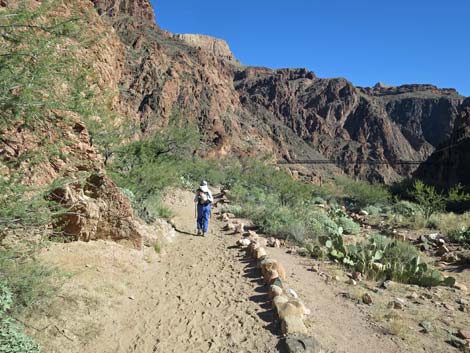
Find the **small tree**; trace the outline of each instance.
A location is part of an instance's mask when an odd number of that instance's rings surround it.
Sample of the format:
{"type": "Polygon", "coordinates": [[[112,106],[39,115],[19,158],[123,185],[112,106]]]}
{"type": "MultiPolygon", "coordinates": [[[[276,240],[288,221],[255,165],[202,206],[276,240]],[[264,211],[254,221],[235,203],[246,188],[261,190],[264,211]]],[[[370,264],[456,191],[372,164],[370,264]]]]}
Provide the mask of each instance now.
{"type": "Polygon", "coordinates": [[[414,184],[412,189],[411,194],[419,206],[423,211],[426,220],[428,220],[432,214],[436,212],[441,211],[445,208],[446,202],[446,197],[436,191],[436,190],[433,186],[424,184],[421,180],[416,180],[414,184]]]}

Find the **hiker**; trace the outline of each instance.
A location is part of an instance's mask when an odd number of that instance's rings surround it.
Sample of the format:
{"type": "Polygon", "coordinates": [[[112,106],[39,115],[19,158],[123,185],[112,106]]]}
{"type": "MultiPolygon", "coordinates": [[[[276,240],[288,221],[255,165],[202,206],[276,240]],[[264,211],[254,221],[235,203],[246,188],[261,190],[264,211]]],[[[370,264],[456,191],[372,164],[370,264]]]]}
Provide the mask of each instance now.
{"type": "Polygon", "coordinates": [[[206,181],[201,181],[199,188],[196,191],[194,202],[198,203],[197,204],[197,235],[205,236],[208,230],[208,227],[211,210],[211,204],[213,201],[213,197],[211,192],[206,181]]]}

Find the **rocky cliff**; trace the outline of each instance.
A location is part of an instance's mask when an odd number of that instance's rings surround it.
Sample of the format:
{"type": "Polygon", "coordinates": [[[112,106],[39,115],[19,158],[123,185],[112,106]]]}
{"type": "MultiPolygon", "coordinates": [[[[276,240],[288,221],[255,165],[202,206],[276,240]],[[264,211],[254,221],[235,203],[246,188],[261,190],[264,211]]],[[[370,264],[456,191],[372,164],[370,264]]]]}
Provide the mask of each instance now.
{"type": "MultiPolygon", "coordinates": [[[[440,89],[432,85],[417,85],[389,86],[381,84],[368,88],[356,87],[345,79],[323,79],[304,69],[288,69],[274,70],[256,67],[244,67],[236,63],[230,50],[224,41],[202,35],[173,35],[147,22],[152,17],[146,12],[130,11],[132,1],[127,0],[118,7],[114,2],[108,22],[115,28],[126,50],[126,63],[119,85],[128,92],[120,98],[127,103],[128,111],[137,116],[143,136],[150,134],[176,117],[199,128],[203,134],[206,147],[199,152],[208,157],[221,156],[230,153],[240,155],[267,153],[274,155],[278,160],[291,161],[298,159],[333,159],[346,173],[373,180],[389,182],[411,175],[419,162],[426,159],[438,145],[450,138],[459,107],[464,98],[452,89],[440,89]],[[125,18],[115,15],[119,9],[125,18]],[[402,159],[416,164],[403,164],[402,159]]],[[[312,165],[307,168],[315,175],[326,170],[337,174],[337,168],[312,165]]],[[[110,5],[104,0],[94,0],[94,4],[105,16],[110,5]]],[[[147,11],[150,3],[142,0],[137,4],[147,11]]]]}
{"type": "Polygon", "coordinates": [[[181,40],[193,47],[202,49],[212,54],[216,57],[231,61],[235,61],[235,58],[228,45],[225,40],[220,39],[209,36],[197,34],[177,34],[173,37],[181,40]]]}
{"type": "MultiPolygon", "coordinates": [[[[56,219],[53,232],[74,240],[110,239],[124,242],[136,248],[141,247],[146,231],[134,214],[128,198],[124,196],[114,182],[106,176],[103,159],[93,142],[82,116],[65,110],[53,109],[41,112],[37,119],[40,123],[25,123],[20,120],[13,122],[6,128],[0,129],[0,178],[7,180],[14,173],[19,172],[22,177],[22,183],[33,187],[39,191],[50,189],[48,198],[55,201],[67,211],[56,219]]],[[[93,44],[73,52],[81,62],[87,60],[94,72],[93,90],[100,96],[102,92],[116,97],[109,102],[109,109],[125,113],[127,108],[117,97],[119,77],[123,74],[124,47],[112,28],[98,16],[91,3],[86,1],[71,4],[61,3],[51,11],[58,18],[72,14],[79,14],[89,21],[86,36],[96,39],[93,44]]],[[[109,14],[121,13],[123,7],[131,15],[143,12],[131,2],[128,6],[116,6],[109,14]]],[[[15,1],[6,3],[0,6],[15,6],[15,1]]],[[[154,19],[147,14],[148,23],[150,26],[154,19]]],[[[92,118],[99,122],[102,117],[96,116],[92,118]]],[[[116,126],[123,122],[116,118],[116,126]]],[[[0,239],[6,234],[1,234],[0,239]]]]}
{"type": "Polygon", "coordinates": [[[437,148],[423,165],[416,171],[415,176],[420,178],[429,183],[434,184],[442,188],[448,188],[454,185],[459,184],[470,187],[470,99],[467,98],[463,103],[459,109],[459,113],[455,123],[453,131],[450,137],[437,148]]]}

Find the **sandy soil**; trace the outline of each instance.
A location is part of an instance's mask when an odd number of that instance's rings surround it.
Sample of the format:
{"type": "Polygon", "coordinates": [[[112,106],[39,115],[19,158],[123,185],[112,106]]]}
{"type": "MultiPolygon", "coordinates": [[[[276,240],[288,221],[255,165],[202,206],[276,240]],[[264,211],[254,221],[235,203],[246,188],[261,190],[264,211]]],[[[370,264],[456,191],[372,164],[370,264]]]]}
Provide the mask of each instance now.
{"type": "Polygon", "coordinates": [[[45,347],[45,352],[115,353],[120,352],[176,352],[218,352],[242,353],[277,352],[278,337],[265,327],[269,325],[263,316],[264,309],[250,298],[258,295],[250,277],[245,274],[243,259],[234,246],[234,238],[218,232],[221,225],[214,218],[209,233],[205,238],[193,236],[195,226],[192,194],[180,193],[168,201],[176,214],[175,223],[180,232],[173,242],[163,246],[162,256],[157,256],[151,247],[142,252],[124,248],[117,244],[105,242],[61,244],[51,246],[42,256],[48,261],[73,274],[63,289],[56,307],[57,312],[51,311],[45,316],[30,321],[35,328],[31,332],[40,338],[45,347]]]}
{"type": "MultiPolygon", "coordinates": [[[[151,247],[136,251],[112,242],[102,241],[87,243],[54,244],[43,252],[43,259],[71,275],[59,293],[57,301],[47,312],[27,320],[29,332],[39,338],[46,353],[119,353],[182,352],[247,353],[282,352],[279,325],[266,295],[267,288],[261,281],[252,261],[247,259],[244,252],[233,246],[238,237],[221,231],[223,224],[213,217],[207,238],[194,237],[195,225],[192,194],[184,192],[175,192],[165,200],[175,213],[174,223],[179,232],[171,243],[163,244],[161,255],[151,247]]],[[[445,338],[419,333],[417,323],[410,320],[418,317],[428,309],[434,326],[443,326],[440,332],[444,332],[446,321],[437,322],[443,306],[430,299],[428,304],[411,305],[399,314],[404,317],[396,321],[398,334],[391,335],[375,316],[388,313],[386,305],[391,295],[405,296],[410,287],[400,287],[382,294],[369,291],[374,300],[373,306],[360,305],[358,299],[366,289],[363,284],[356,286],[346,286],[344,273],[337,266],[318,263],[313,260],[287,254],[285,249],[268,248],[268,253],[283,263],[287,271],[288,285],[294,289],[313,313],[305,319],[308,330],[329,352],[352,353],[457,352],[445,342],[445,338]],[[340,281],[329,282],[310,270],[313,265],[321,266],[321,270],[341,277],[340,281]]],[[[467,327],[466,314],[455,311],[446,314],[446,320],[459,320],[463,328],[467,327]]],[[[435,289],[442,295],[462,295],[446,289],[435,289]]]]}

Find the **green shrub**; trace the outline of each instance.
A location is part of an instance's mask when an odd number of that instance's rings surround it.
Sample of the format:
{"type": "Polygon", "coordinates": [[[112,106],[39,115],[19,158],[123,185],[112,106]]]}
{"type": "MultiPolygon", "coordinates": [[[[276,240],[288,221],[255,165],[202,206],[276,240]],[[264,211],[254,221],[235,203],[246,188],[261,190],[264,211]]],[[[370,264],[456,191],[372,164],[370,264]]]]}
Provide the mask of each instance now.
{"type": "Polygon", "coordinates": [[[445,207],[446,200],[444,196],[436,191],[436,190],[433,186],[424,184],[421,180],[417,180],[414,184],[411,194],[416,201],[419,206],[422,210],[426,220],[428,220],[432,214],[438,211],[442,211],[445,207]]]}
{"type": "Polygon", "coordinates": [[[0,281],[0,352],[5,353],[33,353],[41,351],[39,345],[31,338],[25,335],[21,332],[22,328],[9,316],[9,311],[13,305],[13,295],[7,285],[2,281],[0,281]]]}
{"type": "Polygon", "coordinates": [[[13,296],[13,304],[10,310],[15,313],[40,309],[46,306],[54,295],[57,289],[57,285],[54,281],[58,274],[55,270],[34,259],[34,249],[28,251],[20,252],[12,250],[0,250],[0,267],[3,281],[7,285],[13,296]]]}
{"type": "Polygon", "coordinates": [[[463,214],[457,214],[450,212],[444,212],[442,213],[435,213],[431,215],[427,222],[427,225],[429,228],[436,229],[443,233],[450,236],[451,233],[456,234],[465,229],[470,227],[470,211],[463,214]]]}
{"type": "Polygon", "coordinates": [[[255,221],[264,233],[288,239],[292,236],[298,241],[303,241],[305,233],[302,227],[299,227],[298,220],[289,208],[285,207],[273,207],[271,208],[266,208],[255,216],[255,221]],[[295,228],[295,234],[291,231],[295,228]]]}
{"type": "Polygon", "coordinates": [[[389,204],[391,195],[385,186],[381,185],[370,184],[366,182],[362,181],[356,181],[349,178],[344,177],[340,177],[336,179],[336,183],[342,187],[345,195],[351,199],[356,203],[358,207],[365,207],[372,204],[389,204]]]}
{"type": "Polygon", "coordinates": [[[238,217],[244,217],[246,213],[245,208],[235,204],[226,204],[221,207],[221,212],[226,213],[231,213],[238,217]]]}
{"type": "Polygon", "coordinates": [[[448,235],[451,240],[455,242],[464,244],[469,245],[470,245],[470,227],[466,227],[468,228],[455,229],[449,232],[448,235]]]}
{"type": "Polygon", "coordinates": [[[374,205],[370,205],[364,208],[364,209],[368,214],[373,216],[378,215],[382,212],[382,208],[378,206],[374,205]]]}
{"type": "Polygon", "coordinates": [[[0,267],[2,276],[0,280],[0,352],[11,353],[35,353],[40,351],[40,346],[31,338],[22,333],[22,329],[12,317],[12,313],[17,314],[26,310],[32,310],[51,298],[54,291],[50,283],[50,278],[51,270],[40,264],[34,261],[26,259],[29,254],[21,254],[10,251],[0,250],[0,267]]]}
{"type": "Polygon", "coordinates": [[[326,201],[322,198],[318,196],[317,196],[313,198],[312,201],[313,204],[325,205],[326,203],[326,201]]]}
{"type": "Polygon", "coordinates": [[[338,220],[338,225],[343,228],[343,232],[346,234],[352,234],[354,235],[359,233],[360,231],[360,225],[354,222],[351,218],[342,216],[338,220]]]}
{"type": "Polygon", "coordinates": [[[392,206],[392,210],[396,213],[406,217],[411,217],[419,214],[423,212],[422,211],[419,205],[413,203],[408,201],[399,201],[392,206]]]}
{"type": "Polygon", "coordinates": [[[324,236],[335,234],[338,230],[338,225],[331,219],[327,213],[323,211],[316,210],[314,211],[310,211],[305,214],[306,218],[306,223],[313,237],[324,236]]]}

